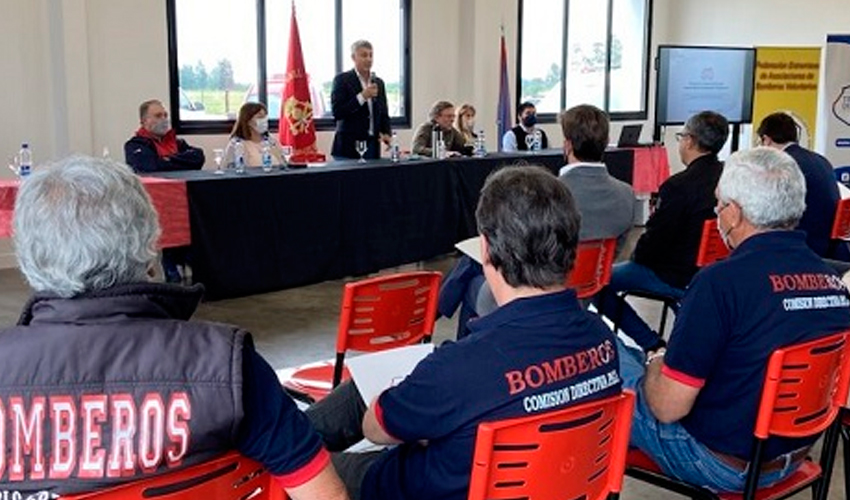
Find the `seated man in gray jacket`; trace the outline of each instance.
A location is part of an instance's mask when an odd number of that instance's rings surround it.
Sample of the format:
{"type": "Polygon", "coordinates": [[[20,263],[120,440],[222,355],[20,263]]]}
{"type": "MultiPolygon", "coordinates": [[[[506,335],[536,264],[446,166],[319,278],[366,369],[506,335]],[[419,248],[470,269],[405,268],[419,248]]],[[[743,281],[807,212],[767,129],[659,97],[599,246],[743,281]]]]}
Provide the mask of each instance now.
{"type": "MultiPolygon", "coordinates": [[[[559,118],[564,136],[564,153],[567,164],[561,169],[559,178],[571,191],[581,217],[580,242],[599,239],[618,238],[618,249],[622,247],[625,237],[632,226],[635,197],[631,187],[609,175],[601,159],[609,139],[609,120],[605,112],[591,105],[579,105],[562,112],[559,118]]],[[[458,327],[458,337],[463,337],[467,331],[467,323],[470,319],[483,316],[491,312],[497,307],[491,292],[485,283],[480,265],[464,256],[443,282],[438,310],[443,316],[450,317],[460,305],[461,310],[458,327]]]]}

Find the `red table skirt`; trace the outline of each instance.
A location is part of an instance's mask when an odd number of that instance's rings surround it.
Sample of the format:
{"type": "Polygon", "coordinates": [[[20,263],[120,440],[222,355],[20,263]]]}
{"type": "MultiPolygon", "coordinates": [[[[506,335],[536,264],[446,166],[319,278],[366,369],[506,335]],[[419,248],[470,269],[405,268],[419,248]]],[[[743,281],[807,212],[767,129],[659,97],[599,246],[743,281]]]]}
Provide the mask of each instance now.
{"type": "Polygon", "coordinates": [[[647,194],[657,192],[660,186],[670,175],[670,168],[666,148],[662,146],[653,146],[649,147],[634,148],[633,188],[636,194],[647,194]]]}
{"type": "MultiPolygon", "coordinates": [[[[141,180],[152,199],[155,208],[160,217],[160,225],[163,231],[157,245],[161,248],[177,247],[189,245],[191,240],[187,198],[185,181],[179,180],[144,177],[141,180]]],[[[0,237],[11,237],[14,205],[16,195],[20,181],[0,179],[0,237]]]]}

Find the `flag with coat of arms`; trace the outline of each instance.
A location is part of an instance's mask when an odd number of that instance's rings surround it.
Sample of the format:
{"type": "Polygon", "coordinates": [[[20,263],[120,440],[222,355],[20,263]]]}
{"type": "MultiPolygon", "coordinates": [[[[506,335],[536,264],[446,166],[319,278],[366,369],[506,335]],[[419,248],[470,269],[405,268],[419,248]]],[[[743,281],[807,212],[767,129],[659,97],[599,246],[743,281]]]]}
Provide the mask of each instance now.
{"type": "Polygon", "coordinates": [[[300,40],[300,36],[296,16],[295,1],[292,5],[290,35],[287,66],[281,99],[279,131],[280,144],[292,146],[293,153],[291,163],[323,162],[326,158],[324,154],[319,152],[316,145],[316,132],[313,114],[313,107],[309,87],[309,77],[306,73],[300,40]]]}

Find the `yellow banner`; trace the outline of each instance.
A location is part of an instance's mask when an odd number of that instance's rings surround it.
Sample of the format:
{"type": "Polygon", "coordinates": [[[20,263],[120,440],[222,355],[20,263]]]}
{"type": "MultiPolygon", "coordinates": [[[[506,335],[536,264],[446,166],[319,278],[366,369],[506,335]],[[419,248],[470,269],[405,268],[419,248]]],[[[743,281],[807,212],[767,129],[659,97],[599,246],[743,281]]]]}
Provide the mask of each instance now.
{"type": "Polygon", "coordinates": [[[800,145],[810,149],[814,148],[815,129],[817,118],[817,103],[820,69],[820,47],[758,47],[756,54],[756,71],[755,75],[752,144],[757,144],[756,130],[764,117],[774,112],[783,111],[793,116],[800,127],[800,145]]]}

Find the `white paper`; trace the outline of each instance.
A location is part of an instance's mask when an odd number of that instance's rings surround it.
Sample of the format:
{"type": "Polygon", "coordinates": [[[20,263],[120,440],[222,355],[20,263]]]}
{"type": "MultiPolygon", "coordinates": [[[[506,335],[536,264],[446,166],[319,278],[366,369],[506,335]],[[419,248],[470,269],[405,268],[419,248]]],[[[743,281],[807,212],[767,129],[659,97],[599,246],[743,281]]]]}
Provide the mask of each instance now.
{"type": "Polygon", "coordinates": [[[434,350],[434,345],[431,343],[408,346],[346,358],[346,365],[365,403],[369,405],[373,399],[386,389],[399,383],[409,374],[410,374],[418,363],[434,350]]]}
{"type": "Polygon", "coordinates": [[[839,192],[840,196],[841,199],[845,199],[850,198],[850,188],[849,188],[842,183],[841,182],[837,182],[839,192]]]}
{"type": "Polygon", "coordinates": [[[482,264],[480,235],[456,243],[455,247],[463,253],[471,258],[480,264],[482,264]]]}

